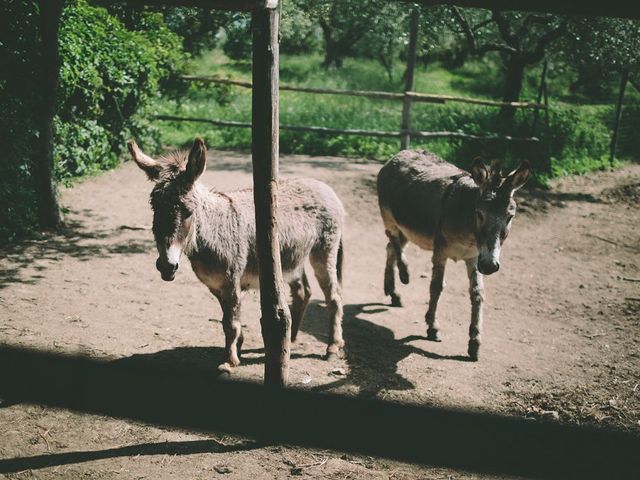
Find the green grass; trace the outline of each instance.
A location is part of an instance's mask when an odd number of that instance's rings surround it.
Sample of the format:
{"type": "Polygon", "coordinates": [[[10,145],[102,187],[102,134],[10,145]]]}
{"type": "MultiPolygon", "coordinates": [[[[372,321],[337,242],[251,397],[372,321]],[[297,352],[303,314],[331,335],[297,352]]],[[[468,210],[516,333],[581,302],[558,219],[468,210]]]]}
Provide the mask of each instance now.
{"type": "MultiPolygon", "coordinates": [[[[605,166],[613,107],[609,105],[592,105],[576,107],[567,102],[567,98],[558,96],[552,102],[551,127],[548,147],[553,160],[553,175],[580,173],[605,166]]],[[[342,96],[311,94],[283,91],[280,100],[280,124],[395,131],[400,130],[402,102],[342,96]]],[[[310,87],[401,92],[404,67],[399,62],[395,65],[393,78],[389,79],[381,66],[375,61],[363,59],[347,59],[341,69],[325,70],[321,65],[321,55],[281,56],[281,83],[310,87]]],[[[251,122],[251,91],[245,88],[193,84],[179,101],[161,98],[154,104],[152,113],[251,122]]],[[[481,62],[469,62],[456,71],[449,71],[437,64],[422,66],[416,71],[415,90],[422,92],[499,100],[500,80],[496,64],[489,59],[481,62]]],[[[294,132],[282,129],[280,139],[280,152],[365,157],[384,160],[399,150],[399,139],[294,132]]],[[[412,107],[412,129],[426,131],[458,131],[480,135],[496,133],[496,108],[458,103],[436,104],[414,103],[412,107]]],[[[176,146],[188,146],[195,136],[202,136],[213,149],[248,149],[250,145],[250,129],[222,128],[201,123],[157,121],[163,143],[176,146]]],[[[438,139],[412,143],[412,147],[428,149],[455,163],[466,165],[477,155],[505,157],[504,145],[494,142],[438,139]]],[[[195,62],[195,74],[216,76],[251,81],[251,63],[230,61],[219,49],[207,53],[195,62]]],[[[510,144],[506,154],[508,164],[511,159],[529,158],[536,164],[547,151],[546,145],[510,144]]],[[[518,110],[516,118],[514,136],[531,136],[532,110],[518,110]]],[[[541,67],[535,67],[528,74],[524,86],[522,100],[535,100],[541,67]]],[[[550,88],[564,88],[569,80],[563,77],[550,78],[550,88]]]]}

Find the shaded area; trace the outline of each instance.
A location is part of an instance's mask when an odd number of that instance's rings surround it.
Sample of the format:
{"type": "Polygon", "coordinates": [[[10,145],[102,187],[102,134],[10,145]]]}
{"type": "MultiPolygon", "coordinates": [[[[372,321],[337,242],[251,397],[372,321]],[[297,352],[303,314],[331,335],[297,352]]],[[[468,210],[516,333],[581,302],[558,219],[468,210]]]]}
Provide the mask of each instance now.
{"type": "Polygon", "coordinates": [[[0,459],[0,473],[13,473],[31,469],[36,469],[87,462],[97,460],[120,457],[160,455],[187,455],[203,453],[221,453],[245,451],[261,447],[257,442],[244,442],[228,445],[210,439],[211,440],[177,441],[139,444],[100,450],[88,451],[78,451],[39,455],[30,457],[21,457],[6,459],[0,459]]]}
{"type": "MultiPolygon", "coordinates": [[[[220,376],[217,366],[226,361],[225,349],[221,347],[186,346],[173,348],[152,353],[135,354],[121,359],[113,360],[110,364],[128,368],[150,368],[175,371],[187,371],[207,375],[213,378],[220,376]]],[[[242,366],[259,365],[264,363],[264,348],[242,349],[240,355],[242,366]],[[247,357],[248,353],[252,357],[247,357]]],[[[318,353],[303,354],[292,353],[291,359],[311,358],[319,360],[325,358],[318,353]]]]}
{"type": "MultiPolygon", "coordinates": [[[[346,380],[323,386],[315,390],[326,390],[349,382],[359,387],[360,396],[373,397],[384,390],[413,390],[415,385],[398,373],[397,369],[400,362],[412,354],[436,360],[470,361],[468,357],[457,355],[441,355],[412,346],[409,342],[427,337],[412,336],[401,339],[396,339],[392,330],[365,319],[360,315],[381,313],[388,310],[388,305],[377,303],[344,305],[343,331],[345,342],[345,358],[350,371],[346,380]]],[[[328,313],[318,301],[311,301],[304,320],[300,328],[323,342],[327,341],[329,328],[328,313]]]]}
{"type": "Polygon", "coordinates": [[[539,188],[530,188],[517,193],[516,198],[519,209],[525,211],[529,208],[535,211],[546,211],[551,207],[556,207],[563,208],[567,206],[567,202],[605,203],[602,199],[591,194],[587,193],[583,193],[561,192],[546,190],[539,188]]]}
{"type": "MultiPolygon", "coordinates": [[[[0,271],[0,289],[5,288],[12,283],[20,283],[32,285],[45,276],[37,274],[27,276],[20,271],[40,261],[60,262],[68,258],[74,258],[83,261],[89,261],[99,258],[106,258],[116,255],[127,255],[146,254],[156,249],[152,234],[149,232],[148,239],[119,238],[132,228],[124,225],[116,228],[93,230],[88,230],[82,222],[67,219],[64,226],[54,232],[44,233],[38,240],[24,240],[4,249],[0,249],[0,257],[4,257],[2,261],[3,267],[0,271]]],[[[95,216],[91,210],[86,209],[72,214],[88,217],[95,216]]],[[[39,265],[34,265],[35,270],[39,272],[46,270],[47,266],[39,265]]]]}
{"type": "Polygon", "coordinates": [[[137,420],[149,423],[211,432],[218,431],[270,441],[374,455],[406,461],[475,471],[528,476],[534,478],[637,478],[640,474],[640,435],[619,431],[533,422],[494,415],[430,408],[291,390],[266,389],[258,385],[235,382],[217,382],[197,372],[151,368],[118,366],[82,357],[70,357],[4,346],[0,350],[0,395],[12,399],[137,420]]]}

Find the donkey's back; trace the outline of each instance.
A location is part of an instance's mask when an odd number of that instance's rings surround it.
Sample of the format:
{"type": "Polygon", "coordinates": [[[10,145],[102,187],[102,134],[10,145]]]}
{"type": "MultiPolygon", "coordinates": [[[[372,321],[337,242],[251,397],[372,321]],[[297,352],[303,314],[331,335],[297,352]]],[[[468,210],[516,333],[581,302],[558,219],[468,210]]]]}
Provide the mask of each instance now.
{"type": "Polygon", "coordinates": [[[451,164],[428,152],[406,150],[399,153],[383,166],[378,175],[377,187],[379,204],[383,221],[387,230],[395,231],[399,229],[409,240],[425,249],[433,250],[433,240],[438,230],[443,214],[444,199],[451,187],[465,177],[467,173],[451,164]]]}
{"type": "MultiPolygon", "coordinates": [[[[316,259],[325,261],[340,248],[346,215],[343,205],[333,190],[326,184],[311,178],[288,178],[280,181],[278,187],[278,208],[277,217],[282,269],[287,280],[298,277],[306,259],[311,257],[312,263],[316,259]]],[[[236,237],[237,242],[244,243],[245,249],[236,260],[242,264],[243,289],[250,288],[257,288],[258,267],[256,251],[256,229],[252,189],[246,189],[221,193],[227,199],[229,208],[233,210],[238,231],[236,237]]],[[[211,233],[215,235],[215,230],[220,224],[213,224],[211,233]]],[[[336,264],[337,269],[341,271],[341,264],[336,264]]],[[[208,258],[213,261],[216,257],[212,255],[208,258]]]]}

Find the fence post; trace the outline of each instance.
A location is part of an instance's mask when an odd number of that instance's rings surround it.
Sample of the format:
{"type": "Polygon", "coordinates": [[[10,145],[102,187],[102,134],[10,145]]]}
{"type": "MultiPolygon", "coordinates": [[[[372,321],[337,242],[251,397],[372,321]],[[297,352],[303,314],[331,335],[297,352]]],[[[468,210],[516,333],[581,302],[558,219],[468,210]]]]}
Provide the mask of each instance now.
{"type": "Polygon", "coordinates": [[[548,86],[546,80],[542,84],[542,90],[543,96],[545,121],[544,142],[543,164],[540,166],[543,173],[551,174],[552,167],[551,162],[551,150],[550,127],[549,107],[548,86]]]}
{"type": "Polygon", "coordinates": [[[407,93],[413,90],[414,78],[417,56],[417,48],[419,28],[419,19],[420,17],[418,8],[414,7],[411,12],[410,23],[409,49],[407,63],[407,68],[405,78],[401,133],[401,150],[408,149],[410,142],[410,114],[412,98],[407,93]]]}
{"type": "Polygon", "coordinates": [[[610,150],[610,165],[612,166],[615,159],[615,154],[617,146],[618,138],[619,128],[621,117],[622,109],[622,105],[624,98],[625,90],[628,79],[628,70],[626,69],[622,71],[618,100],[617,102],[615,114],[613,131],[612,136],[610,150]]]}
{"type": "MultiPolygon", "coordinates": [[[[540,81],[536,103],[540,104],[542,100],[544,85],[546,85],[546,79],[548,66],[548,62],[546,59],[543,64],[543,68],[541,76],[540,81]]],[[[535,136],[535,132],[539,116],[539,109],[534,109],[534,114],[531,131],[531,136],[535,136]]]]}
{"type": "Polygon", "coordinates": [[[287,384],[289,369],[291,317],[286,299],[283,293],[283,281],[277,224],[277,204],[279,144],[279,7],[272,9],[263,9],[252,13],[253,50],[252,130],[252,153],[255,213],[256,219],[256,246],[259,268],[261,315],[261,325],[265,351],[265,385],[278,388],[287,384]]]}

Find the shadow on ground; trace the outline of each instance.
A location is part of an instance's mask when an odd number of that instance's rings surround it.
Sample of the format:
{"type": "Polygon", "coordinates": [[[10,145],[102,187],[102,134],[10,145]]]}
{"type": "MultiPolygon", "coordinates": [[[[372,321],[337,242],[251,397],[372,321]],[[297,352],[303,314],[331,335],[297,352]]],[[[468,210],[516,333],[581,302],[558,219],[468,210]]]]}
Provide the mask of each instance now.
{"type": "Polygon", "coordinates": [[[249,441],[228,445],[210,439],[207,440],[177,441],[139,444],[92,451],[78,451],[39,455],[30,457],[23,457],[4,459],[0,460],[0,474],[13,473],[28,470],[80,463],[110,458],[158,455],[187,455],[203,453],[218,453],[237,452],[250,450],[261,447],[257,442],[249,441]]]}
{"type": "MultiPolygon", "coordinates": [[[[413,336],[400,339],[395,338],[393,331],[372,321],[362,318],[362,314],[371,315],[387,311],[391,307],[378,303],[345,305],[343,324],[345,344],[345,359],[349,367],[349,373],[346,378],[329,384],[318,386],[315,390],[327,390],[348,383],[353,384],[359,388],[359,396],[372,397],[384,390],[410,390],[415,388],[414,384],[398,373],[398,363],[413,354],[435,360],[469,361],[467,356],[446,356],[421,349],[409,344],[412,340],[426,339],[426,337],[413,336]]],[[[322,342],[326,342],[328,337],[328,328],[327,313],[319,302],[311,301],[301,328],[322,342]]]]}
{"type": "MultiPolygon", "coordinates": [[[[150,231],[145,239],[124,237],[126,232],[133,230],[143,229],[143,227],[132,227],[123,225],[117,228],[93,230],[88,229],[81,221],[73,220],[67,220],[63,226],[56,231],[43,233],[38,239],[24,239],[5,249],[0,249],[0,257],[4,257],[3,267],[0,271],[0,290],[13,283],[34,284],[44,276],[37,273],[31,275],[23,273],[24,269],[39,261],[46,261],[59,262],[69,258],[74,258],[83,261],[89,261],[98,258],[106,258],[116,255],[127,255],[146,254],[156,248],[150,231]]],[[[92,217],[93,213],[89,210],[70,212],[77,217],[92,217]]],[[[35,265],[34,269],[38,272],[46,270],[47,266],[35,265]]]]}

